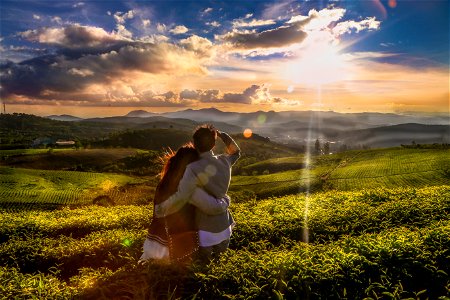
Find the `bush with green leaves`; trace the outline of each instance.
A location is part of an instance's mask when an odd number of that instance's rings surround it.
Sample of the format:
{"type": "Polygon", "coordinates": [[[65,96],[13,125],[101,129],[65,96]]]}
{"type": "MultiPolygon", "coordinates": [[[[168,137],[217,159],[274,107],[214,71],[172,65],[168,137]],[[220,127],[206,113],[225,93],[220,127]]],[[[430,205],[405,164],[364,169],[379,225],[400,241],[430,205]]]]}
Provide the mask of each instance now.
{"type": "Polygon", "coordinates": [[[426,298],[435,299],[450,294],[450,185],[421,188],[377,189],[348,192],[331,192],[312,194],[302,194],[258,200],[242,194],[242,201],[232,201],[231,209],[236,222],[229,250],[206,268],[196,264],[186,267],[157,262],[141,265],[137,263],[151,216],[151,206],[90,207],[49,211],[2,212],[0,220],[0,271],[1,293],[11,298],[81,298],[85,299],[118,298],[153,299],[157,298],[244,299],[258,299],[277,298],[297,299],[346,298],[350,299],[411,298],[426,298]]]}

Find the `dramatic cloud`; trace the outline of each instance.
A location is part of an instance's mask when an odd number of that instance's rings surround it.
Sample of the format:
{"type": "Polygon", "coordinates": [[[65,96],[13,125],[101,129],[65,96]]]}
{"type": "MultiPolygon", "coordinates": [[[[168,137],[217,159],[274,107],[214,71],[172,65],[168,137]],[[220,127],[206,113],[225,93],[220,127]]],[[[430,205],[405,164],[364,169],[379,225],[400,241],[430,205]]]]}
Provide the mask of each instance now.
{"type": "Polygon", "coordinates": [[[135,15],[135,14],[134,10],[131,10],[125,13],[119,12],[117,12],[114,14],[114,18],[118,24],[123,24],[125,23],[127,19],[133,19],[135,15]]]}
{"type": "MultiPolygon", "coordinates": [[[[339,22],[345,14],[346,10],[341,8],[326,8],[319,11],[313,9],[309,11],[307,15],[294,15],[282,25],[274,28],[263,30],[251,29],[253,30],[243,30],[238,28],[263,26],[277,24],[273,19],[264,20],[248,19],[253,16],[248,14],[245,18],[234,20],[233,25],[234,29],[230,32],[220,35],[215,36],[216,40],[225,44],[233,51],[239,52],[245,55],[267,55],[279,52],[288,55],[290,51],[298,50],[300,45],[307,41],[310,43],[324,42],[328,43],[335,42],[340,35],[354,31],[359,32],[365,30],[379,29],[380,23],[374,17],[359,21],[348,20],[348,21],[339,22]]],[[[281,3],[279,7],[284,7],[291,4],[289,2],[281,3]]]]}
{"type": "Polygon", "coordinates": [[[199,90],[183,90],[179,96],[181,100],[193,100],[205,103],[227,103],[250,104],[281,104],[285,105],[298,104],[298,101],[291,101],[277,97],[273,97],[270,93],[268,85],[262,84],[264,85],[253,85],[246,89],[241,93],[223,93],[219,90],[215,89],[199,90]]]}
{"type": "Polygon", "coordinates": [[[221,92],[218,90],[209,89],[211,90],[183,90],[180,94],[180,99],[185,100],[194,100],[202,102],[224,102],[222,96],[221,92]]]}
{"type": "Polygon", "coordinates": [[[378,21],[373,17],[374,18],[369,18],[358,22],[356,21],[347,21],[338,23],[332,30],[332,32],[336,35],[341,35],[346,33],[350,33],[353,29],[357,32],[359,32],[363,30],[374,30],[378,29],[380,25],[380,21],[378,21]]]}
{"type": "Polygon", "coordinates": [[[178,34],[183,34],[187,32],[188,32],[189,29],[183,25],[179,25],[169,31],[170,32],[177,35],[178,34]]]}
{"type": "Polygon", "coordinates": [[[145,36],[140,38],[139,41],[146,43],[158,44],[161,43],[168,42],[169,40],[170,39],[166,36],[159,34],[150,34],[152,35],[145,36]]]}
{"type": "Polygon", "coordinates": [[[303,21],[260,32],[254,30],[250,31],[243,31],[233,30],[233,31],[220,36],[216,36],[216,39],[231,44],[234,48],[239,49],[275,48],[284,47],[296,43],[300,43],[307,37],[307,33],[301,30],[303,24],[309,22],[309,18],[303,21]]]}
{"type": "Polygon", "coordinates": [[[10,97],[16,95],[21,95],[33,98],[50,99],[56,93],[67,93],[80,92],[92,85],[99,84],[108,84],[114,81],[127,80],[128,75],[138,72],[145,74],[174,74],[178,75],[189,74],[205,74],[199,54],[168,43],[154,44],[135,42],[108,52],[72,57],[57,54],[44,56],[19,63],[8,62],[0,66],[0,70],[2,86],[1,93],[2,97],[10,97]]]}
{"type": "Polygon", "coordinates": [[[237,28],[248,27],[254,27],[272,25],[277,23],[273,20],[259,20],[255,19],[251,20],[242,19],[238,19],[238,20],[233,21],[233,27],[237,28]]]}
{"type": "Polygon", "coordinates": [[[309,11],[308,16],[304,16],[300,15],[294,16],[286,23],[290,24],[294,24],[305,21],[305,20],[310,19],[310,22],[306,23],[303,30],[320,30],[325,29],[331,24],[340,20],[345,15],[346,10],[341,8],[334,8],[330,9],[326,8],[319,11],[313,9],[309,11]]]}
{"type": "Polygon", "coordinates": [[[115,32],[109,33],[102,28],[90,26],[84,26],[76,24],[72,24],[65,27],[47,27],[21,32],[19,35],[29,41],[52,45],[61,46],[67,48],[77,48],[94,47],[115,42],[122,40],[122,41],[127,39],[123,36],[115,32]]]}
{"type": "Polygon", "coordinates": [[[191,51],[197,54],[202,57],[208,58],[212,58],[214,55],[214,47],[212,42],[205,38],[195,35],[193,35],[188,38],[184,39],[179,42],[181,46],[187,50],[191,51]]]}

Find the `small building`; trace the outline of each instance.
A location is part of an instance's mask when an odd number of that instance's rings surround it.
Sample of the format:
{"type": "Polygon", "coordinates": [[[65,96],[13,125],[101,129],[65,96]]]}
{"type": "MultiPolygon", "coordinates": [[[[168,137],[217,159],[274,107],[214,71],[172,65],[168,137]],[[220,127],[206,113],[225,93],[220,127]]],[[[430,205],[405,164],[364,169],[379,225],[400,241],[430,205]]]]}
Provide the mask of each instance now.
{"type": "Polygon", "coordinates": [[[57,146],[73,146],[75,145],[75,141],[71,140],[57,140],[56,143],[57,146]]]}

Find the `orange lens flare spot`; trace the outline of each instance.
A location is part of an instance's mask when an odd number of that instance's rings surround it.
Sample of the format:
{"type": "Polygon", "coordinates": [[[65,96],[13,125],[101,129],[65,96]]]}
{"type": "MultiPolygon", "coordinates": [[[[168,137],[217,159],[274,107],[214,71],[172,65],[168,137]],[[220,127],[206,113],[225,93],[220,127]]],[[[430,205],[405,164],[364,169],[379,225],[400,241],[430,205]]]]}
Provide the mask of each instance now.
{"type": "Polygon", "coordinates": [[[397,6],[397,1],[395,0],[389,0],[388,3],[389,7],[394,8],[397,6]]]}
{"type": "Polygon", "coordinates": [[[247,129],[244,130],[243,135],[245,138],[249,138],[251,137],[253,133],[252,134],[252,130],[247,128],[247,129]]]}

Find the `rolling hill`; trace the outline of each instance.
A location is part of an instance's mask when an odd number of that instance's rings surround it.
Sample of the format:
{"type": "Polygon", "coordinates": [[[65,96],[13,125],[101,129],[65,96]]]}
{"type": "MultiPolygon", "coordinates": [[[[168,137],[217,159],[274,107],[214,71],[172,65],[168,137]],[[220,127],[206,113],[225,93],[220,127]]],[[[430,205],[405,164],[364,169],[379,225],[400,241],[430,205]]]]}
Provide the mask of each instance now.
{"type": "Polygon", "coordinates": [[[251,164],[242,169],[248,176],[233,176],[230,190],[237,192],[244,190],[249,190],[262,197],[295,193],[313,192],[323,190],[351,190],[385,188],[406,187],[418,187],[447,184],[450,180],[450,149],[415,149],[392,148],[384,149],[349,151],[337,154],[311,157],[309,163],[305,160],[305,156],[298,156],[280,159],[272,159],[251,164]],[[268,170],[264,176],[260,170],[268,170]]]}
{"type": "Polygon", "coordinates": [[[2,149],[30,147],[37,138],[70,139],[80,140],[84,143],[106,139],[113,133],[149,129],[170,129],[191,132],[199,125],[205,122],[211,123],[221,130],[235,134],[242,133],[244,129],[249,128],[261,136],[269,137],[272,141],[298,147],[312,147],[316,138],[323,142],[330,142],[332,152],[336,152],[344,143],[347,149],[357,149],[363,146],[372,148],[381,147],[392,147],[413,142],[420,143],[450,143],[450,126],[447,119],[442,116],[428,117],[373,113],[347,114],[328,112],[305,111],[301,112],[263,112],[243,113],[225,112],[215,109],[207,109],[195,110],[190,109],[182,111],[157,115],[143,111],[130,112],[127,116],[121,116],[102,118],[79,119],[71,116],[60,116],[60,119],[71,119],[75,121],[60,121],[23,114],[1,114],[0,119],[0,137],[2,149]],[[411,124],[411,120],[418,121],[411,124]]]}

